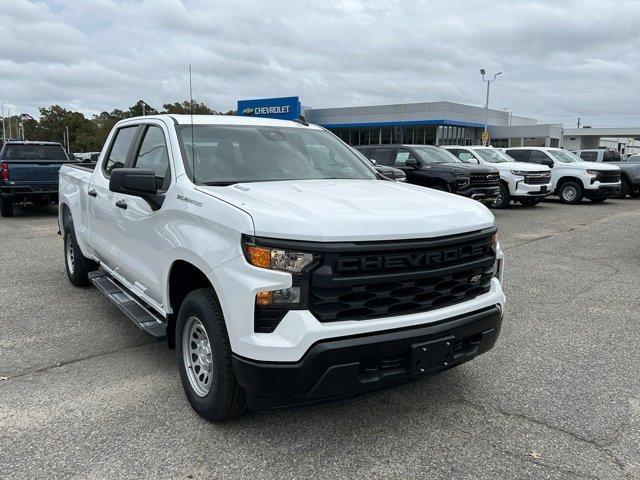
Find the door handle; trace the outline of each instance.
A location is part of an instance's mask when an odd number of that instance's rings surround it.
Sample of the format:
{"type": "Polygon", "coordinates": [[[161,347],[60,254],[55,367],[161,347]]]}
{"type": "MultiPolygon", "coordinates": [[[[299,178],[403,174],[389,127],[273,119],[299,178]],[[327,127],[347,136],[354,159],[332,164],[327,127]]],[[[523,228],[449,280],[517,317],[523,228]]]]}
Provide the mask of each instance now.
{"type": "Polygon", "coordinates": [[[119,208],[126,209],[128,208],[128,206],[125,200],[118,200],[115,204],[115,206],[119,208]]]}
{"type": "Polygon", "coordinates": [[[89,196],[93,197],[97,197],[97,193],[95,189],[92,189],[87,192],[89,196]]]}

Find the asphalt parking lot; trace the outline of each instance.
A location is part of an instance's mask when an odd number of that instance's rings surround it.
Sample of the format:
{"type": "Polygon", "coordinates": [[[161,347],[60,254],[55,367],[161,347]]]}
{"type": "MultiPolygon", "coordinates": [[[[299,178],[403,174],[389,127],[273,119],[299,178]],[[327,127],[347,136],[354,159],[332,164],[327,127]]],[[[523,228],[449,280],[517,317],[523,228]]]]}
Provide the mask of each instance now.
{"type": "Polygon", "coordinates": [[[0,469],[4,478],[358,478],[640,478],[640,200],[612,200],[600,205],[565,206],[551,200],[536,207],[494,211],[500,226],[500,241],[506,256],[505,287],[508,303],[501,336],[494,350],[459,368],[419,382],[341,402],[301,408],[270,415],[250,415],[223,425],[209,424],[191,410],[182,392],[173,352],[147,338],[94,289],[76,289],[67,282],[63,263],[62,240],[57,234],[55,210],[17,209],[15,218],[0,220],[2,271],[0,278],[0,469]]]}

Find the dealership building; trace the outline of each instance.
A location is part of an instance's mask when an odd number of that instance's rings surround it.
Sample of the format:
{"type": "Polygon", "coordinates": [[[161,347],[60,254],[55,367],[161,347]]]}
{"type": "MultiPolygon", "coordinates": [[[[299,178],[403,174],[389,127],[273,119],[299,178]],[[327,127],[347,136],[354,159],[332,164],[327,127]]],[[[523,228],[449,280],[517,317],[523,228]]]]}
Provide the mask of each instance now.
{"type": "MultiPolygon", "coordinates": [[[[238,101],[237,114],[288,119],[294,119],[303,114],[308,122],[320,125],[332,131],[348,144],[357,145],[404,143],[409,144],[444,145],[480,145],[486,114],[485,108],[444,101],[368,106],[329,108],[303,107],[298,97],[278,98],[246,100],[238,101]]],[[[503,110],[489,109],[487,117],[488,132],[491,144],[496,147],[531,146],[560,146],[563,130],[559,124],[540,124],[535,119],[517,116],[503,110]]]]}

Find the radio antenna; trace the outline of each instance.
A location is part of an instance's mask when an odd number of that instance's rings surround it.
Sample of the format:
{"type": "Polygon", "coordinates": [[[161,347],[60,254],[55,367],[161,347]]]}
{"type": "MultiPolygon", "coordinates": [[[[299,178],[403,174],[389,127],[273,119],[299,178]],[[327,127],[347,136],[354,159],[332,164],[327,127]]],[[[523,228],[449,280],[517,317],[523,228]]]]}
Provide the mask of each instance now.
{"type": "Polygon", "coordinates": [[[189,82],[190,104],[190,112],[191,134],[191,139],[192,161],[192,166],[193,182],[196,183],[195,164],[195,156],[194,135],[193,112],[193,106],[192,83],[192,71],[191,64],[189,64],[189,82]]]}

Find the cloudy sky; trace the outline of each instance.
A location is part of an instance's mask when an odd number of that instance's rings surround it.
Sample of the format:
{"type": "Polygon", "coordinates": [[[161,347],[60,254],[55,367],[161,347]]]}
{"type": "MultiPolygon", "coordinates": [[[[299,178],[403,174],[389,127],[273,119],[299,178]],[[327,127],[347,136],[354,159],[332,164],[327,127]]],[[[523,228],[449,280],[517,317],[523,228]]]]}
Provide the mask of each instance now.
{"type": "Polygon", "coordinates": [[[7,102],[19,112],[37,113],[37,107],[57,104],[88,113],[127,107],[141,98],[155,106],[188,98],[188,63],[193,65],[194,98],[222,111],[234,108],[238,98],[300,95],[303,105],[323,107],[445,100],[478,105],[484,104],[484,88],[478,68],[504,72],[492,89],[491,106],[549,122],[562,122],[572,126],[580,115],[584,124],[598,126],[640,125],[640,1],[536,1],[283,0],[2,0],[0,10],[0,101],[7,102]]]}

